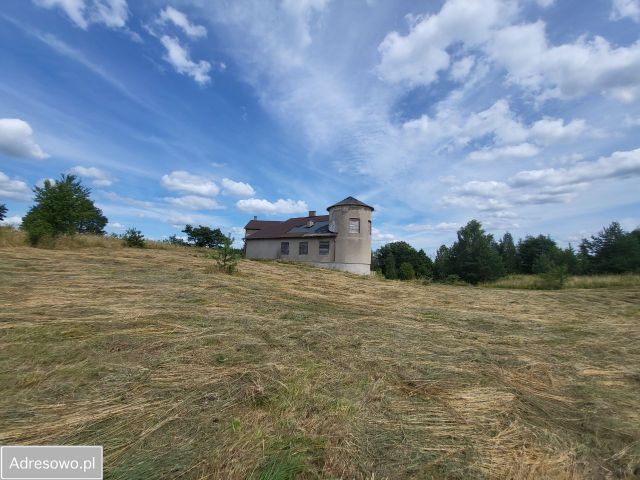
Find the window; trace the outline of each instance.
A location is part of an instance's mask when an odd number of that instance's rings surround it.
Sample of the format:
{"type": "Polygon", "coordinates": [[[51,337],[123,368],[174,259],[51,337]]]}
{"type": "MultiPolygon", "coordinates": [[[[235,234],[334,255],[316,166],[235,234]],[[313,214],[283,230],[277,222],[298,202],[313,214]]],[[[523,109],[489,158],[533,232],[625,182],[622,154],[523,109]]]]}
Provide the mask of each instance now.
{"type": "Polygon", "coordinates": [[[281,246],[280,253],[283,255],[288,255],[289,253],[289,242],[281,242],[281,246]]]}
{"type": "Polygon", "coordinates": [[[360,219],[358,218],[350,218],[349,221],[349,233],[360,233],[360,219]]]}
{"type": "Polygon", "coordinates": [[[368,230],[370,236],[372,233],[372,223],[370,219],[368,222],[368,230]]]}
{"type": "Polygon", "coordinates": [[[300,242],[299,245],[299,255],[307,255],[308,253],[308,242],[304,241],[306,242],[300,242]]]}
{"type": "Polygon", "coordinates": [[[319,254],[322,255],[328,255],[330,250],[330,242],[327,240],[321,240],[319,243],[319,254]]]}

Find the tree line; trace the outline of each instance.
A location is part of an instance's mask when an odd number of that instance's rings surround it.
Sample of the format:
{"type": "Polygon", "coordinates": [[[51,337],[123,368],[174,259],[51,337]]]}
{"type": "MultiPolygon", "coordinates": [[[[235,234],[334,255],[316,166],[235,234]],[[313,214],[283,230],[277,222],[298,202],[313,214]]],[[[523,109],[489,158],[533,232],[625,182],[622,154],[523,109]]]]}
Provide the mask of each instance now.
{"type": "Polygon", "coordinates": [[[625,231],[618,222],[613,222],[597,234],[581,241],[577,252],[571,245],[563,249],[549,235],[527,236],[515,243],[512,235],[508,232],[497,242],[491,234],[486,233],[479,221],[473,219],[457,231],[457,239],[451,246],[443,245],[439,248],[433,261],[421,250],[417,250],[405,242],[394,242],[381,247],[373,253],[372,266],[387,278],[396,279],[428,278],[446,282],[462,281],[474,284],[491,281],[510,274],[575,275],[640,272],[640,228],[630,232],[625,231]]]}

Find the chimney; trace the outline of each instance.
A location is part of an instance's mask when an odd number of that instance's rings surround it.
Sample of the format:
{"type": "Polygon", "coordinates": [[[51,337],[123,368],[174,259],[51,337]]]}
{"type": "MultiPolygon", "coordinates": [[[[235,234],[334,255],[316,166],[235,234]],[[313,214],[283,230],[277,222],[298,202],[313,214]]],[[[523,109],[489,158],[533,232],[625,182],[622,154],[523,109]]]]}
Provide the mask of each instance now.
{"type": "Polygon", "coordinates": [[[253,220],[257,220],[258,218],[258,217],[254,215],[253,220]]]}
{"type": "Polygon", "coordinates": [[[316,211],[314,210],[310,210],[308,216],[311,217],[315,217],[316,215],[316,211]]]}

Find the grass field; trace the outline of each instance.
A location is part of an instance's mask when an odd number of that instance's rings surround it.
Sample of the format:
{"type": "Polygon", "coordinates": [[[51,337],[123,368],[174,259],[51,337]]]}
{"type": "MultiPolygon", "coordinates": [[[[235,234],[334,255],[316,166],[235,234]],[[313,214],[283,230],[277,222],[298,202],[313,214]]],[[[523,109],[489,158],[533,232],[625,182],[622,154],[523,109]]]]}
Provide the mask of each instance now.
{"type": "Polygon", "coordinates": [[[93,248],[71,251],[9,247],[0,249],[0,444],[103,444],[106,478],[135,479],[171,478],[272,479],[356,478],[360,479],[447,478],[635,478],[640,476],[640,286],[549,291],[480,288],[393,282],[283,263],[241,261],[237,276],[207,273],[211,261],[188,249],[156,250],[93,248]]]}

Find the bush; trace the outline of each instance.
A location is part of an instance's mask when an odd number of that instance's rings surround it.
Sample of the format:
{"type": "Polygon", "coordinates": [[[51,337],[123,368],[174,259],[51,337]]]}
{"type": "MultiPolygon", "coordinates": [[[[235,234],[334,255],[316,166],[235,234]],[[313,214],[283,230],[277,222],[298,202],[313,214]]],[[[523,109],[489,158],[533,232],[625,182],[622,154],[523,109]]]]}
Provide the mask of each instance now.
{"type": "Polygon", "coordinates": [[[126,246],[132,248],[145,248],[145,242],[143,234],[138,230],[134,228],[130,228],[122,235],[122,239],[125,245],[126,246]]]}
{"type": "Polygon", "coordinates": [[[410,280],[415,278],[415,273],[413,267],[410,263],[406,262],[405,262],[400,265],[400,267],[398,271],[398,278],[402,280],[410,280]]]}
{"type": "Polygon", "coordinates": [[[237,268],[238,256],[232,245],[235,239],[230,236],[223,236],[222,245],[218,250],[218,255],[216,260],[219,270],[228,274],[234,274],[237,268]]]}
{"type": "Polygon", "coordinates": [[[567,269],[565,265],[557,266],[558,265],[550,267],[546,272],[540,274],[540,278],[542,279],[542,289],[561,289],[564,285],[569,277],[567,269]]]}

